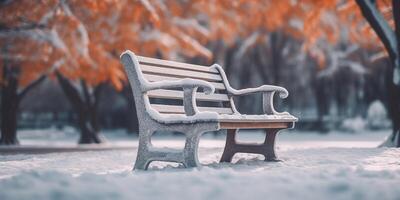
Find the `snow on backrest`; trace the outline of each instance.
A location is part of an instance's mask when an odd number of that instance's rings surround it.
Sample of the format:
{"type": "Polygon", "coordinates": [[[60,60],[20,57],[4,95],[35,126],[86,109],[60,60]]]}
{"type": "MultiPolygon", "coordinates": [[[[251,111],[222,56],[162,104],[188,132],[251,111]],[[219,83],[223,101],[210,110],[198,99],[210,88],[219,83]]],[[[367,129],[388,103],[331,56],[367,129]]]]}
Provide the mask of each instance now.
{"type": "MultiPolygon", "coordinates": [[[[200,111],[211,111],[223,114],[231,114],[233,113],[222,77],[217,69],[210,67],[198,65],[177,62],[157,59],[139,56],[136,56],[139,62],[140,69],[145,79],[150,82],[174,80],[179,80],[185,78],[197,79],[209,82],[211,84],[215,87],[216,91],[214,94],[208,95],[204,94],[201,90],[197,92],[196,99],[200,111]]],[[[181,87],[173,90],[153,90],[146,93],[150,99],[152,107],[161,113],[168,114],[183,114],[184,110],[182,105],[183,93],[181,87]]]]}

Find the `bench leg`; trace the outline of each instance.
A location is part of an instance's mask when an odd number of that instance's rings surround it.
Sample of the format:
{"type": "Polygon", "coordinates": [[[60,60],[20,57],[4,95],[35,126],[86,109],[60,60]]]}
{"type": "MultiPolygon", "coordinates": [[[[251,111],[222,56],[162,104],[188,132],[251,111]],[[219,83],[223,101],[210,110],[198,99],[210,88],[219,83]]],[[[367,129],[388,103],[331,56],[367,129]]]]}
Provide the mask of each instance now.
{"type": "Polygon", "coordinates": [[[137,156],[134,168],[134,170],[147,170],[149,164],[153,161],[162,161],[182,163],[186,168],[193,167],[197,167],[201,166],[198,160],[198,146],[200,137],[203,133],[208,131],[217,129],[217,124],[212,123],[212,124],[197,124],[189,126],[186,125],[178,127],[163,127],[164,130],[171,131],[178,131],[186,134],[186,140],[184,150],[161,148],[156,148],[152,147],[151,141],[151,137],[156,128],[147,129],[141,129],[139,136],[139,147],[137,156]]]}
{"type": "Polygon", "coordinates": [[[147,170],[150,163],[150,160],[146,159],[143,155],[139,156],[140,155],[139,153],[135,163],[134,170],[147,170]]]}
{"type": "Polygon", "coordinates": [[[279,131],[279,129],[266,129],[266,137],[264,143],[264,151],[265,161],[276,161],[278,160],[276,155],[275,152],[275,142],[276,136],[279,131]]]}
{"type": "Polygon", "coordinates": [[[275,146],[275,141],[276,135],[279,131],[279,129],[266,129],[266,136],[265,140],[263,144],[247,144],[237,143],[235,139],[238,131],[238,129],[229,129],[227,132],[227,136],[225,148],[222,156],[220,162],[231,162],[234,155],[239,152],[244,153],[248,153],[261,154],[265,156],[265,161],[277,161],[277,159],[274,146],[275,146]]]}
{"type": "Polygon", "coordinates": [[[236,139],[236,135],[238,131],[238,129],[228,129],[227,131],[226,142],[223,154],[222,155],[220,162],[231,162],[232,159],[235,153],[238,153],[235,151],[236,139]]]}
{"type": "Polygon", "coordinates": [[[136,161],[134,166],[134,170],[147,170],[149,166],[149,164],[153,161],[161,161],[174,162],[183,163],[184,161],[184,156],[182,151],[174,149],[160,148],[154,148],[151,143],[151,137],[155,130],[151,129],[147,129],[149,130],[144,130],[140,132],[139,137],[139,146],[136,161]]]}
{"type": "Polygon", "coordinates": [[[146,129],[148,130],[140,130],[139,139],[139,144],[138,151],[134,167],[134,170],[147,170],[148,167],[151,161],[150,162],[149,153],[149,149],[151,145],[151,137],[154,131],[150,129],[146,129]]]}
{"type": "Polygon", "coordinates": [[[199,139],[200,135],[196,134],[192,134],[194,135],[187,136],[183,153],[184,155],[184,163],[183,161],[184,166],[188,168],[193,167],[199,167],[200,165],[199,161],[198,160],[198,149],[199,139]]]}

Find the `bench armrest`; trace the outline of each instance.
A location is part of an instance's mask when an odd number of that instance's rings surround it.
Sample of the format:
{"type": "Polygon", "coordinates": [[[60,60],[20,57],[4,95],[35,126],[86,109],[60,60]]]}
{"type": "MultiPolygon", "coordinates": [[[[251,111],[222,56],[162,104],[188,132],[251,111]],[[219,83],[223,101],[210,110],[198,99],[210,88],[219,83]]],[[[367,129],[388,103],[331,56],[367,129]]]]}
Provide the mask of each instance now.
{"type": "Polygon", "coordinates": [[[285,88],[277,86],[269,85],[265,85],[255,88],[250,88],[237,90],[232,88],[232,90],[230,90],[230,93],[235,96],[240,96],[252,94],[257,93],[267,93],[278,92],[280,97],[282,98],[286,98],[288,96],[288,92],[285,88]]]}
{"type": "MultiPolygon", "coordinates": [[[[264,114],[271,115],[289,115],[289,113],[285,112],[280,113],[275,110],[273,104],[273,97],[276,91],[277,92],[278,92],[280,97],[282,98],[286,98],[288,96],[288,92],[285,88],[277,86],[269,85],[264,85],[256,88],[252,88],[237,90],[231,87],[224,71],[221,66],[217,65],[219,64],[215,64],[210,67],[217,69],[220,73],[227,90],[228,94],[230,97],[231,105],[234,105],[233,99],[232,97],[235,96],[240,96],[252,94],[257,93],[262,93],[263,95],[263,108],[264,114]]],[[[232,106],[233,109],[235,113],[240,113],[236,110],[235,106],[232,106]]]]}
{"type": "Polygon", "coordinates": [[[238,90],[231,88],[229,92],[230,93],[234,96],[240,96],[258,93],[262,93],[263,97],[263,108],[264,114],[273,115],[285,115],[290,113],[284,112],[280,113],[275,110],[273,104],[273,98],[275,93],[278,92],[280,98],[285,98],[288,96],[288,92],[285,88],[277,86],[269,85],[264,85],[256,88],[250,88],[238,90]]]}
{"type": "Polygon", "coordinates": [[[196,93],[198,88],[202,88],[203,89],[205,94],[213,94],[215,90],[214,86],[209,83],[205,81],[187,78],[185,78],[185,79],[173,81],[162,81],[152,82],[148,83],[144,89],[145,92],[152,90],[161,89],[167,89],[182,88],[184,93],[183,102],[184,109],[187,116],[192,116],[199,112],[196,105],[196,93]]]}

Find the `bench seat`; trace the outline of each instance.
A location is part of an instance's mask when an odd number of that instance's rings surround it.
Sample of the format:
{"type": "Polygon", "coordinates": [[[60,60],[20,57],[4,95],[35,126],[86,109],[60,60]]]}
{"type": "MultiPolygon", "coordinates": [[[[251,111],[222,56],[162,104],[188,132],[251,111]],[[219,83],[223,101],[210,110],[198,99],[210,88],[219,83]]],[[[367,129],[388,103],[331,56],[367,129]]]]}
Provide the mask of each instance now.
{"type": "Polygon", "coordinates": [[[296,122],[297,120],[297,118],[289,114],[285,115],[231,115],[223,114],[218,116],[218,121],[221,122],[268,122],[296,122]]]}
{"type": "Polygon", "coordinates": [[[261,123],[266,122],[264,123],[275,122],[296,122],[298,119],[290,114],[286,115],[243,115],[237,114],[239,115],[229,114],[219,114],[215,113],[216,118],[204,118],[204,117],[193,120],[184,114],[160,114],[160,116],[162,116],[165,121],[160,122],[163,123],[189,123],[209,122],[211,121],[223,123],[221,122],[242,122],[257,123],[261,123]],[[178,119],[179,120],[174,120],[174,119],[178,119]]]}

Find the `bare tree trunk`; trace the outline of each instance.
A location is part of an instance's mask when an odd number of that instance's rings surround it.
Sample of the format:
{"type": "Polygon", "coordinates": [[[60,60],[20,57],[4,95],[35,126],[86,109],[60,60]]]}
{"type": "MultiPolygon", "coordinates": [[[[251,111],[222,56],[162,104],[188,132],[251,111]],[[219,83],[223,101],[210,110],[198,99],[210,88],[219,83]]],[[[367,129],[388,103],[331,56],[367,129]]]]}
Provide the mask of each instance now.
{"type": "Polygon", "coordinates": [[[80,95],[79,90],[66,78],[60,73],[56,72],[57,78],[64,92],[78,116],[78,126],[80,130],[81,135],[79,141],[80,144],[99,143],[103,142],[102,138],[99,134],[100,127],[99,126],[97,112],[100,95],[103,85],[101,84],[96,87],[95,88],[92,94],[90,94],[85,81],[81,79],[80,86],[81,86],[83,95],[80,95]]]}
{"type": "Polygon", "coordinates": [[[135,103],[133,98],[132,91],[130,86],[124,87],[122,94],[125,99],[128,103],[129,110],[127,115],[128,119],[126,126],[127,131],[130,133],[134,132],[137,133],[139,132],[139,126],[138,119],[136,111],[135,103]]]}
{"type": "Polygon", "coordinates": [[[19,84],[18,79],[20,68],[15,66],[10,66],[7,61],[3,67],[3,77],[4,83],[2,84],[1,107],[1,134],[0,145],[15,145],[19,144],[17,137],[17,115],[19,106],[21,101],[26,95],[32,89],[38,85],[45,80],[46,76],[44,74],[37,79],[32,82],[27,86],[20,92],[18,92],[19,84]]]}
{"type": "Polygon", "coordinates": [[[393,73],[393,69],[389,69],[387,74],[386,83],[388,94],[388,110],[389,116],[392,122],[392,135],[387,138],[387,140],[380,146],[395,147],[400,147],[400,115],[400,87],[394,84],[392,80],[393,73]]]}
{"type": "Polygon", "coordinates": [[[90,113],[86,109],[78,111],[78,125],[80,129],[81,133],[81,135],[79,141],[80,144],[101,143],[102,141],[103,140],[99,136],[98,132],[94,126],[92,125],[90,113]]]}
{"type": "Polygon", "coordinates": [[[315,90],[314,88],[315,95],[317,114],[317,122],[314,128],[320,131],[321,132],[327,132],[327,126],[325,126],[324,121],[324,116],[328,114],[329,110],[329,99],[327,98],[326,89],[326,80],[322,78],[317,79],[314,85],[315,85],[315,90]]]}
{"type": "Polygon", "coordinates": [[[384,45],[389,55],[393,69],[389,71],[387,78],[387,82],[389,102],[389,114],[391,118],[393,125],[393,130],[392,135],[380,146],[396,147],[400,147],[400,1],[396,0],[392,0],[392,5],[393,17],[395,26],[394,31],[377,8],[375,0],[356,0],[357,3],[363,15],[373,29],[376,33],[381,41],[384,45]]]}
{"type": "MultiPolygon", "coordinates": [[[[392,116],[393,126],[393,132],[392,136],[394,137],[393,139],[394,143],[395,141],[396,147],[400,147],[400,85],[399,80],[396,81],[399,82],[395,85],[392,81],[393,93],[394,96],[395,97],[391,98],[394,102],[390,104],[397,107],[395,108],[397,112],[392,116]]],[[[394,72],[396,77],[397,75],[397,79],[400,79],[400,1],[396,0],[392,0],[393,17],[395,22],[395,33],[397,40],[397,57],[394,61],[393,59],[394,65],[394,72]]]]}
{"type": "Polygon", "coordinates": [[[279,85],[280,83],[280,70],[283,66],[282,62],[284,58],[282,54],[282,51],[285,46],[286,41],[283,37],[281,32],[272,32],[270,38],[271,36],[270,40],[271,46],[270,44],[271,56],[271,68],[273,71],[273,79],[271,83],[271,84],[275,85],[279,85]]]}
{"type": "Polygon", "coordinates": [[[17,90],[18,88],[18,82],[17,78],[18,69],[10,67],[6,64],[3,68],[3,79],[5,82],[2,86],[2,105],[1,111],[2,109],[1,118],[1,134],[0,145],[14,145],[19,144],[17,137],[17,131],[16,133],[17,125],[17,113],[19,102],[17,90]]]}

